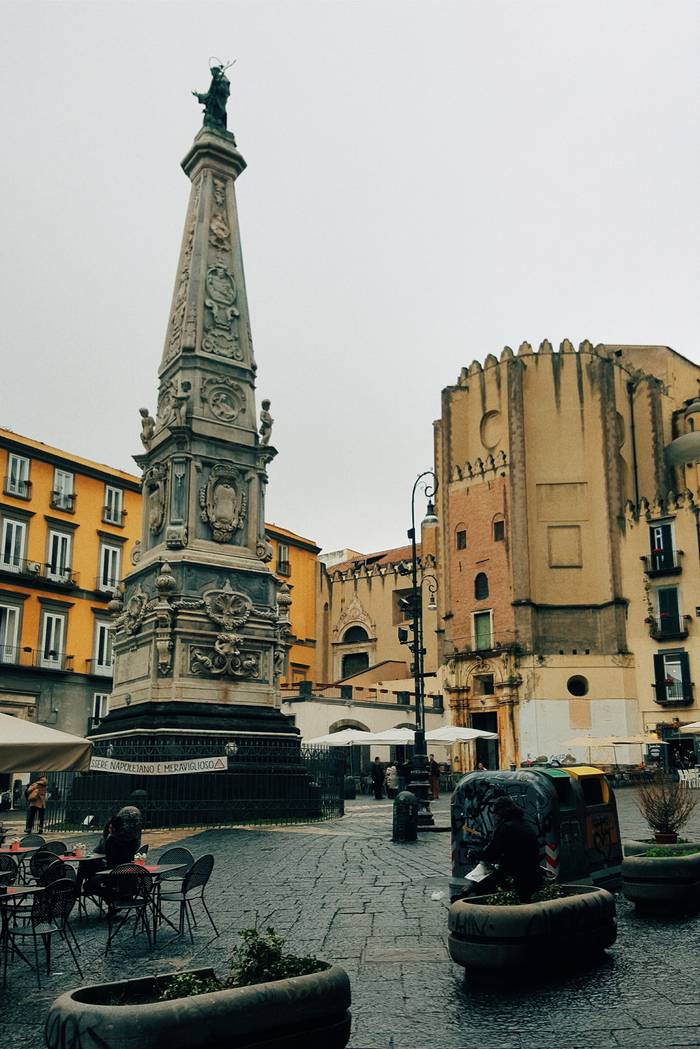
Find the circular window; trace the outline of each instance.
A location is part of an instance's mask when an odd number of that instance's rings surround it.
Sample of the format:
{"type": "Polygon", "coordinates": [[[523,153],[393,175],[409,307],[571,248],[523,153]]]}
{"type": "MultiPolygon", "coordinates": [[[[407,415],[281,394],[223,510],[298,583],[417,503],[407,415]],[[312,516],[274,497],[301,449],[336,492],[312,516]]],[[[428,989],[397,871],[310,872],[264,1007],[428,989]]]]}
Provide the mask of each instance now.
{"type": "Polygon", "coordinates": [[[590,686],[586,677],[579,675],[574,675],[567,680],[567,689],[571,695],[578,697],[585,696],[588,692],[590,686]]]}

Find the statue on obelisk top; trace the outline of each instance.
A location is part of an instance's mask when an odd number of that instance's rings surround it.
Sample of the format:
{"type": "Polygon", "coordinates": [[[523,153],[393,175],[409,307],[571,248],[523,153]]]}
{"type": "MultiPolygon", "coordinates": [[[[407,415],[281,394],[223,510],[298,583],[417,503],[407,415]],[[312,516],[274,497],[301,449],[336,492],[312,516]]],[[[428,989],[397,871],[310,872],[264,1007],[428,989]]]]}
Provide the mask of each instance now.
{"type": "Polygon", "coordinates": [[[226,71],[233,63],[226,65],[220,63],[209,67],[212,77],[208,92],[204,93],[192,92],[200,104],[204,106],[203,126],[227,132],[227,117],[226,108],[230,93],[230,82],[226,75],[226,71]]]}

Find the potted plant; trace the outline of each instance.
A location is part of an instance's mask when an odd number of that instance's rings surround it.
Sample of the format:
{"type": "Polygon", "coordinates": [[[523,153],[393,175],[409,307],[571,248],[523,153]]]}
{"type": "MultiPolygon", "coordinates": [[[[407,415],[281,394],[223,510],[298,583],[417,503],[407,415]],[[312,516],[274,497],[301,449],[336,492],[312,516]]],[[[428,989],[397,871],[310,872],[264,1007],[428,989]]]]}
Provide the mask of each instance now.
{"type": "Polygon", "coordinates": [[[47,1049],[65,1049],[70,1045],[86,1049],[188,1049],[253,1049],[344,1049],[350,1037],[350,982],[344,969],[312,957],[300,957],[286,952],[284,942],[271,927],[262,933],[257,927],[241,932],[241,945],[235,949],[228,974],[220,979],[211,968],[83,987],[60,996],[53,1004],[46,1021],[45,1038],[47,1049]]]}
{"type": "Polygon", "coordinates": [[[675,844],[678,840],[678,832],[689,820],[697,804],[696,798],[678,783],[672,780],[659,771],[655,774],[651,783],[640,785],[638,807],[654,835],[655,842],[659,844],[675,844]]]}
{"type": "Polygon", "coordinates": [[[453,961],[482,976],[494,975],[502,970],[512,971],[524,966],[542,967],[552,963],[560,964],[563,956],[577,961],[587,959],[614,944],[617,934],[614,897],[608,891],[592,885],[563,884],[546,887],[534,895],[530,903],[520,903],[515,893],[502,892],[459,900],[450,907],[448,948],[453,961]]]}
{"type": "Polygon", "coordinates": [[[700,842],[680,845],[648,845],[645,851],[639,854],[625,856],[622,866],[622,890],[626,899],[633,903],[639,912],[670,912],[693,913],[700,909],[700,842]]]}

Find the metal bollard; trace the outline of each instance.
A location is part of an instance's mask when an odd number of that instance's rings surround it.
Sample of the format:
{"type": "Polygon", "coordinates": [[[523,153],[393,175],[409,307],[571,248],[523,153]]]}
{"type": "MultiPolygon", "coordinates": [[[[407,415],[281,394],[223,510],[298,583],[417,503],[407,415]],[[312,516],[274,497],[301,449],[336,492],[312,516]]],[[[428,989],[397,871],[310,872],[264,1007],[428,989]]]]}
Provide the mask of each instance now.
{"type": "Polygon", "coordinates": [[[418,800],[414,794],[409,791],[401,791],[394,800],[393,809],[393,826],[392,841],[397,842],[412,842],[417,840],[418,815],[419,805],[418,800]]]}

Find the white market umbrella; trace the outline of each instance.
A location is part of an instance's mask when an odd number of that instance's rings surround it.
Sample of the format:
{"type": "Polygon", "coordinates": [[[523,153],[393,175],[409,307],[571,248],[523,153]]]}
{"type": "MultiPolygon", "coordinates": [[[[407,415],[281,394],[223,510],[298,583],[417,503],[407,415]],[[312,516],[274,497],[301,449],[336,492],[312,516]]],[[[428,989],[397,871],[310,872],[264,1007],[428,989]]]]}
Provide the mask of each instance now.
{"type": "Polygon", "coordinates": [[[344,747],[366,743],[373,742],[372,733],[365,731],[354,729],[346,729],[303,741],[306,745],[320,745],[344,747]]]}
{"type": "Polygon", "coordinates": [[[666,745],[668,744],[654,736],[642,734],[630,734],[627,735],[598,737],[590,736],[577,737],[565,742],[564,746],[588,748],[589,754],[589,763],[591,759],[590,752],[592,748],[611,748],[613,752],[613,759],[617,765],[616,747],[621,746],[637,745],[642,746],[653,744],[666,745]]]}
{"type": "Polygon", "coordinates": [[[0,714],[0,772],[46,772],[89,769],[92,749],[92,741],[9,715],[0,714]]]}
{"type": "Polygon", "coordinates": [[[378,745],[413,745],[415,740],[415,729],[403,727],[385,730],[381,732],[371,733],[367,742],[378,745]]]}
{"type": "Polygon", "coordinates": [[[681,725],[678,730],[680,733],[693,734],[700,734],[700,721],[681,725]]]}
{"type": "Polygon", "coordinates": [[[443,743],[447,745],[455,743],[469,742],[478,739],[498,739],[497,733],[472,728],[448,725],[437,729],[432,730],[426,733],[426,741],[433,743],[443,743]]]}

